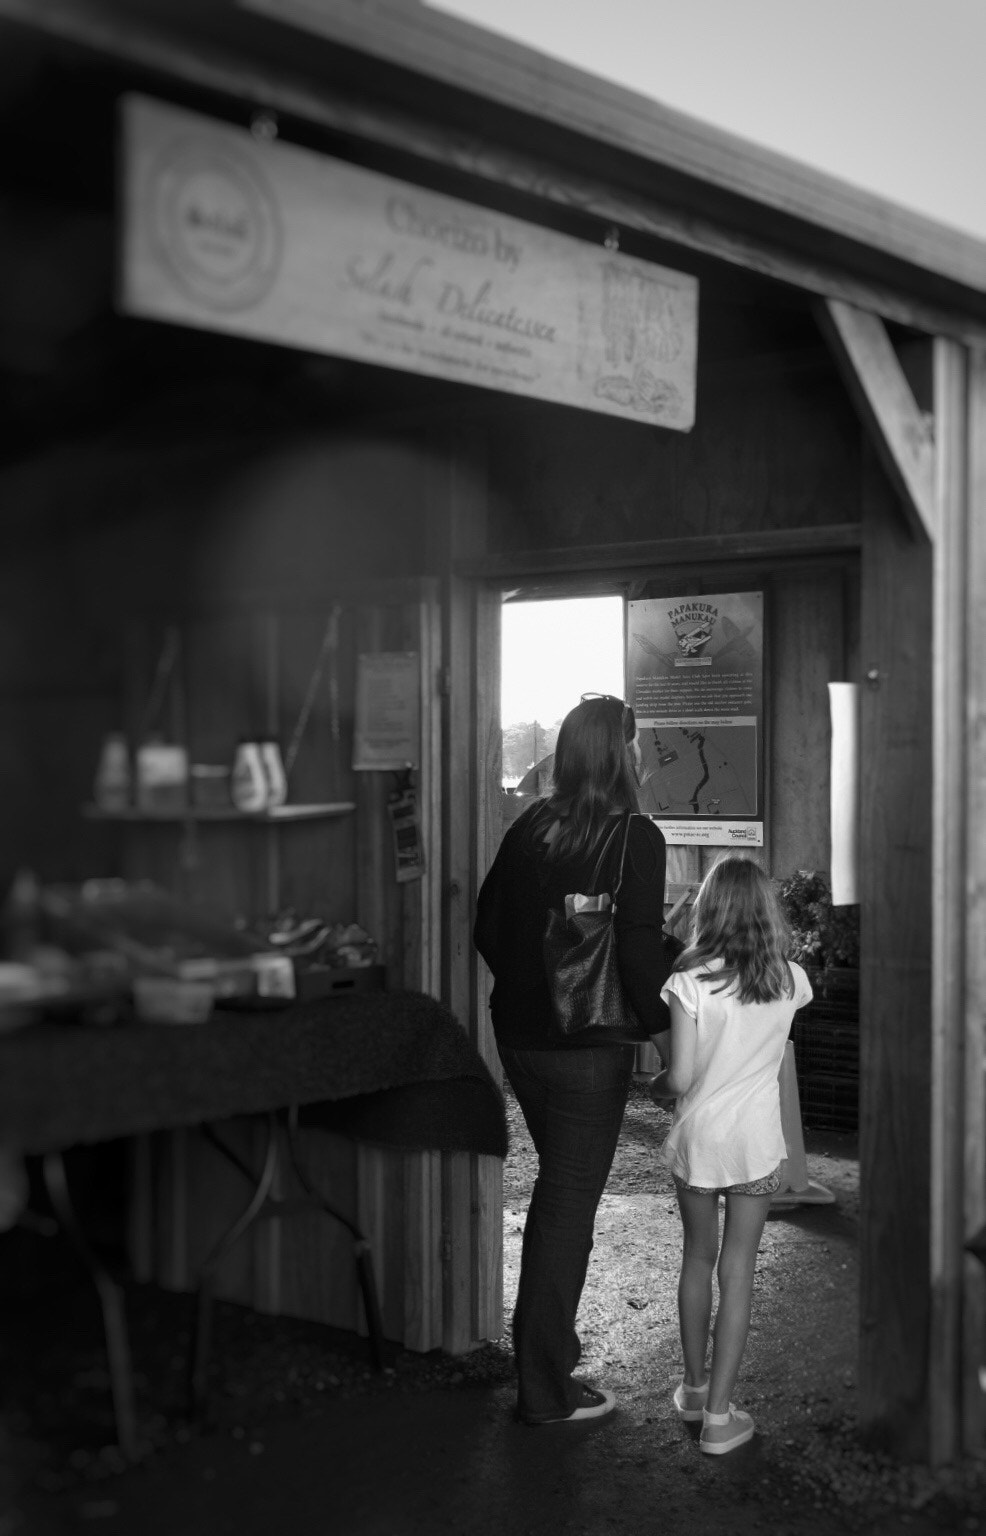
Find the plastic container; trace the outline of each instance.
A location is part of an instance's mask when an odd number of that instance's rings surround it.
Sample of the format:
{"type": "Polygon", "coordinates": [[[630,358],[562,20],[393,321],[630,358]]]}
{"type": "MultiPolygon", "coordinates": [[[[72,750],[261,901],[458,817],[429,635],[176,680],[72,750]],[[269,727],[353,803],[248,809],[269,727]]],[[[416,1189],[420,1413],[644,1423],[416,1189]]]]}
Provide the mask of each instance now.
{"type": "Polygon", "coordinates": [[[187,749],[152,738],[140,746],[137,753],[137,804],[140,809],[151,812],[168,812],[186,809],[188,802],[189,767],[187,749]]]}
{"type": "Polygon", "coordinates": [[[140,1022],[149,1024],[192,1025],[204,1023],[210,1016],[214,1002],[214,988],[209,982],[163,977],[138,977],[132,982],[136,1016],[140,1022]]]}

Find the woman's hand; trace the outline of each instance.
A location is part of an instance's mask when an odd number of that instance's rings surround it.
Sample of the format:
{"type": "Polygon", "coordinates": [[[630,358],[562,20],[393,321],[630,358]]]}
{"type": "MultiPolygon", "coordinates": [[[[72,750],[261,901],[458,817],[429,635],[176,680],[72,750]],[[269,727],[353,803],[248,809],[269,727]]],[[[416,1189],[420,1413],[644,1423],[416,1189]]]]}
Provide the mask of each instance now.
{"type": "Polygon", "coordinates": [[[651,1034],[650,1040],[660,1059],[662,1069],[666,1068],[671,1060],[671,1032],[669,1028],[657,1033],[651,1034]]]}
{"type": "Polygon", "coordinates": [[[648,1093],[653,1102],[661,1107],[666,1107],[669,1102],[673,1102],[676,1096],[667,1086],[667,1068],[651,1079],[647,1086],[648,1093]]]}

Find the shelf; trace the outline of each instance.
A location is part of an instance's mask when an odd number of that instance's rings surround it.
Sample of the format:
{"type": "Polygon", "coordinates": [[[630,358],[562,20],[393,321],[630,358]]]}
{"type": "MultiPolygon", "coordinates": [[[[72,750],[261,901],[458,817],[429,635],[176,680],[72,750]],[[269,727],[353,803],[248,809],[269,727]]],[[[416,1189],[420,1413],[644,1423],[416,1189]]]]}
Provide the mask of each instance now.
{"type": "Polygon", "coordinates": [[[231,806],[193,806],[172,810],[154,810],[132,807],[116,811],[107,810],[95,805],[86,805],[82,810],[87,819],[133,823],[243,822],[267,824],[313,820],[347,815],[355,811],[355,802],[339,802],[303,804],[289,804],[258,812],[246,812],[231,806]]]}

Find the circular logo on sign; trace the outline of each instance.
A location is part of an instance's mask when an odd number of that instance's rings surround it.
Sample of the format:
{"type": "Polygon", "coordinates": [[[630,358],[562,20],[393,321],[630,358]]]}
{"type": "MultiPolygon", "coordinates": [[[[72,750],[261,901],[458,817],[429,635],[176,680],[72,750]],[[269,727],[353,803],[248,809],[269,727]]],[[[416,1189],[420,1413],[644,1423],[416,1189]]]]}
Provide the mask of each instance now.
{"type": "Polygon", "coordinates": [[[151,178],[154,241],[157,253],[182,290],[202,303],[216,310],[242,310],[256,305],[270,289],[280,264],[283,243],[280,216],[276,201],[251,159],[229,148],[190,141],[171,146],[156,162],[151,178]]]}

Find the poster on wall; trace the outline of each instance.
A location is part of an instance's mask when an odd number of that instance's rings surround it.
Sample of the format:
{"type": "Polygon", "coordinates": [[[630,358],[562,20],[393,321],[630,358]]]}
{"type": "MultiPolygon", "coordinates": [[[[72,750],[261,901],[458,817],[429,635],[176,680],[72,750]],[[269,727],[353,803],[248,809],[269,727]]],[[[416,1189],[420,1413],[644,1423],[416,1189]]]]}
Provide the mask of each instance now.
{"type": "Polygon", "coordinates": [[[650,599],[628,603],[627,644],[628,697],[636,713],[642,757],[641,809],[658,821],[669,845],[763,846],[763,593],[749,592],[650,599]]]}
{"type": "Polygon", "coordinates": [[[402,771],[417,766],[419,754],[419,657],[417,652],[361,653],[357,659],[356,697],[353,763],[354,770],[383,770],[402,771]]]}
{"type": "Polygon", "coordinates": [[[289,144],[256,139],[249,131],[131,93],[123,102],[123,218],[119,302],[127,314],[204,328],[587,409],[686,432],[694,424],[699,284],[696,278],[289,144]]]}

